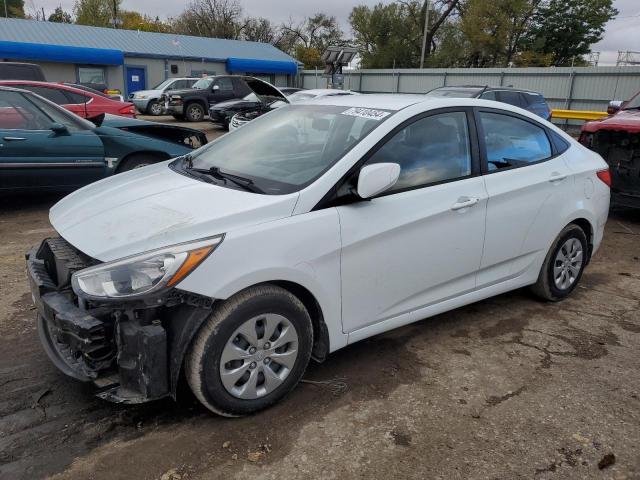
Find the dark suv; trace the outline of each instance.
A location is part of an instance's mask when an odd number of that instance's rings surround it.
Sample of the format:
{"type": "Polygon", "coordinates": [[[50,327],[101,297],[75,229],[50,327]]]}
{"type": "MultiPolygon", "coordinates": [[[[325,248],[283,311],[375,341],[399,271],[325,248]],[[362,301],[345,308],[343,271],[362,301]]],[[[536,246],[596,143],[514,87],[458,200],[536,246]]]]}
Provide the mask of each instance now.
{"type": "Polygon", "coordinates": [[[228,100],[241,98],[252,92],[241,76],[228,76],[211,76],[201,78],[189,89],[167,91],[161,96],[160,101],[164,108],[165,113],[172,115],[177,119],[185,119],[191,122],[202,121],[209,110],[209,106],[228,100]]]}
{"type": "Polygon", "coordinates": [[[547,120],[551,120],[551,111],[543,95],[537,92],[526,90],[507,87],[471,86],[445,86],[430,91],[425,95],[437,97],[477,98],[496,101],[509,104],[520,107],[533,113],[547,120]]]}

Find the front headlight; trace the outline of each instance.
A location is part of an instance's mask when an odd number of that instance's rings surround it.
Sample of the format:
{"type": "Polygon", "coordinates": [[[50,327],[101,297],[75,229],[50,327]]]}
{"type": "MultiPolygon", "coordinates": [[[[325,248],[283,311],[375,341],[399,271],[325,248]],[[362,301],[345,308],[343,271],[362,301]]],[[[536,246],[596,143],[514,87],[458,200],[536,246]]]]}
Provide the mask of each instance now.
{"type": "Polygon", "coordinates": [[[146,99],[147,97],[147,95],[141,94],[137,96],[134,98],[141,99],[146,99]]]}
{"type": "Polygon", "coordinates": [[[100,299],[124,299],[153,294],[176,285],[195,269],[223,240],[223,235],[199,241],[167,247],[81,270],[72,275],[72,288],[77,295],[85,298],[100,299]]]}

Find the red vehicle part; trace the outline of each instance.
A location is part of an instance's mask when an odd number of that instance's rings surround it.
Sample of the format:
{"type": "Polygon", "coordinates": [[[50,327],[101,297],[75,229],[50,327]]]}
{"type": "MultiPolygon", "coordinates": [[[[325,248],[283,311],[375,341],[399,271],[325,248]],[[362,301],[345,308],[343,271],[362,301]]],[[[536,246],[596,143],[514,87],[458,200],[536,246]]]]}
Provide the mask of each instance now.
{"type": "Polygon", "coordinates": [[[92,119],[102,114],[111,114],[131,118],[135,118],[135,107],[132,103],[119,101],[70,86],[56,83],[14,80],[8,80],[4,81],[0,81],[0,86],[6,86],[28,90],[33,92],[84,118],[92,119]]]}

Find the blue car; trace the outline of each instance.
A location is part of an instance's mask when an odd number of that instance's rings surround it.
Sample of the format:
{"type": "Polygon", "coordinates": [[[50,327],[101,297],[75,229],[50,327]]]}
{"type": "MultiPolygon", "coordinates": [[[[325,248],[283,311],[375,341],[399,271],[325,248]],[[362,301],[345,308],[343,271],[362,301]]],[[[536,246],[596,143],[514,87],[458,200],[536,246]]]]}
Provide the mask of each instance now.
{"type": "Polygon", "coordinates": [[[204,133],[193,129],[114,116],[103,115],[90,122],[29,91],[8,87],[0,87],[0,193],[43,190],[69,191],[111,175],[186,154],[207,143],[204,133]]]}
{"type": "Polygon", "coordinates": [[[519,107],[529,111],[547,120],[551,120],[551,111],[543,95],[540,93],[528,90],[509,87],[467,86],[447,86],[434,89],[428,92],[426,96],[443,97],[466,98],[477,98],[505,103],[519,107]]]}

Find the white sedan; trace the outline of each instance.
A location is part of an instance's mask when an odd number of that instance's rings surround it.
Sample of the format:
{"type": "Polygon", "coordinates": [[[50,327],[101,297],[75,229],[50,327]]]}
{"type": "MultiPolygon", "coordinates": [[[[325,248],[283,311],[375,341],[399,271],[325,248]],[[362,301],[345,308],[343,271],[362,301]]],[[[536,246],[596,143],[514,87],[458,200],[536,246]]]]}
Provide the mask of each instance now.
{"type": "Polygon", "coordinates": [[[72,193],[53,207],[49,219],[62,238],[48,239],[27,258],[43,344],[55,364],[67,374],[102,384],[101,397],[120,402],[137,403],[175,394],[182,367],[195,396],[211,411],[236,417],[263,409],[284,397],[301,379],[311,357],[322,362],[331,352],[366,338],[510,290],[530,286],[543,299],[556,302],[570,295],[602,240],[609,207],[609,172],[603,159],[539,116],[510,105],[482,100],[401,95],[343,95],[285,106],[199,149],[194,154],[111,177],[72,193]]]}

